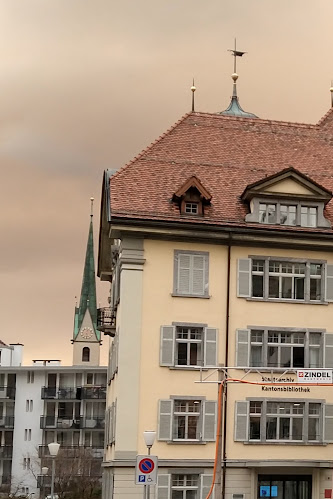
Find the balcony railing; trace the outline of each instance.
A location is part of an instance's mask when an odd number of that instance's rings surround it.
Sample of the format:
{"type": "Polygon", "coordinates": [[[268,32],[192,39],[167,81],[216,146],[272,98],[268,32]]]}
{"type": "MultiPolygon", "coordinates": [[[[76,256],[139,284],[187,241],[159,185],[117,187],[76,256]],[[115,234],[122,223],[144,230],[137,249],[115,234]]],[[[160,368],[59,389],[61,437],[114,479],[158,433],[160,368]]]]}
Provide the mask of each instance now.
{"type": "Polygon", "coordinates": [[[106,386],[96,385],[92,385],[94,386],[86,386],[81,388],[81,398],[84,399],[100,399],[105,400],[106,398],[106,386]]]}
{"type": "Polygon", "coordinates": [[[5,446],[0,446],[0,459],[8,459],[12,458],[13,451],[13,447],[11,446],[3,445],[5,446]]]}
{"type": "Polygon", "coordinates": [[[7,398],[11,399],[15,399],[15,395],[16,389],[15,387],[7,386],[0,386],[0,399],[7,398]]]}
{"type": "Polygon", "coordinates": [[[113,336],[115,335],[115,326],[114,317],[112,313],[112,311],[110,307],[105,307],[97,309],[97,329],[105,333],[106,335],[113,336]]]}
{"type": "Polygon", "coordinates": [[[41,396],[42,399],[50,399],[67,400],[80,399],[81,392],[81,388],[68,387],[64,388],[46,387],[42,387],[41,396]]]}
{"type": "MultiPolygon", "coordinates": [[[[99,459],[103,458],[103,451],[104,453],[103,445],[97,447],[93,446],[86,446],[82,445],[72,446],[67,446],[61,445],[60,450],[61,454],[61,458],[77,458],[81,456],[87,455],[87,457],[91,457],[93,459],[99,459]]],[[[39,446],[39,450],[38,454],[39,458],[50,457],[49,450],[47,445],[43,446],[39,446]]]]}
{"type": "Polygon", "coordinates": [[[3,428],[14,428],[14,416],[3,416],[5,417],[0,417],[0,429],[3,428]]]}
{"type": "Polygon", "coordinates": [[[105,424],[105,417],[95,417],[87,418],[89,417],[70,418],[66,417],[46,416],[42,416],[40,419],[40,428],[43,429],[99,429],[103,429],[105,424]]]}

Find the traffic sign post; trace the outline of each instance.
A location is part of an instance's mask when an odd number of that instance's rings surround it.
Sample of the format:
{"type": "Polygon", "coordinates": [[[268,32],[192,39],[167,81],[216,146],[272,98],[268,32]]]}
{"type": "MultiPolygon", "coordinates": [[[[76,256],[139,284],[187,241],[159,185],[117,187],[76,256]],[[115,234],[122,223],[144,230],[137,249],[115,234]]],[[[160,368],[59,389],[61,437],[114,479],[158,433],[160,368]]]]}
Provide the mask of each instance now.
{"type": "Polygon", "coordinates": [[[156,485],[157,481],[158,459],[157,456],[149,455],[137,455],[136,462],[135,484],[140,485],[156,485]]]}

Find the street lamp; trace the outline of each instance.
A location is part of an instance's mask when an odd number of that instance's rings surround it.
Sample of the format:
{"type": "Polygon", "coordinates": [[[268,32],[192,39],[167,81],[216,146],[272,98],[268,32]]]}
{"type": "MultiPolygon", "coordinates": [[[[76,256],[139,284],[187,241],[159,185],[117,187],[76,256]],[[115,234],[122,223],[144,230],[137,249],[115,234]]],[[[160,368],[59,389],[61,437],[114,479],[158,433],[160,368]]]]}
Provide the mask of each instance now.
{"type": "MultiPolygon", "coordinates": [[[[144,431],[143,434],[144,440],[147,448],[148,454],[149,455],[150,455],[151,449],[154,443],[156,436],[156,431],[152,431],[148,430],[150,431],[144,431]]],[[[149,499],[150,499],[150,485],[145,485],[144,488],[144,498],[149,499]]]]}
{"type": "Polygon", "coordinates": [[[60,444],[56,442],[52,442],[54,443],[49,443],[48,446],[49,452],[52,459],[52,468],[51,487],[51,499],[54,499],[54,491],[55,471],[55,459],[58,453],[60,446],[60,444]]]}
{"type": "Polygon", "coordinates": [[[46,478],[45,478],[48,473],[49,469],[49,468],[44,466],[44,467],[41,468],[42,478],[42,485],[41,483],[42,490],[42,494],[45,499],[45,482],[46,478]]]}

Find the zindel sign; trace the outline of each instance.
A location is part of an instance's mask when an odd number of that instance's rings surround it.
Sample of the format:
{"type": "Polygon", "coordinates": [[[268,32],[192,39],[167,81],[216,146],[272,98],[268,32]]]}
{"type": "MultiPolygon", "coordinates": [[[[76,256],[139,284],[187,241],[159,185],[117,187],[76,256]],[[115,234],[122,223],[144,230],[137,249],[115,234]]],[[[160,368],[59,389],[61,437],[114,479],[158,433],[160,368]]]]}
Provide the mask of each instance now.
{"type": "Polygon", "coordinates": [[[300,383],[309,384],[328,383],[332,383],[332,370],[322,369],[317,370],[315,369],[303,369],[301,370],[297,370],[297,382],[300,383]]]}

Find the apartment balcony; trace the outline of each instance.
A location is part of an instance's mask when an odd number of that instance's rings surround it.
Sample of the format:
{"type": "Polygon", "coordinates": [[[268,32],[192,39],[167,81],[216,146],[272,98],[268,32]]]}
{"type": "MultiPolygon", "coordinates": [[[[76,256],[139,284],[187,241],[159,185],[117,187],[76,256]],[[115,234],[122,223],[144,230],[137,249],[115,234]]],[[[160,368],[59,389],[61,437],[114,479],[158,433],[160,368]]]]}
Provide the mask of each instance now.
{"type": "Polygon", "coordinates": [[[4,428],[9,429],[13,429],[14,427],[14,416],[5,416],[0,418],[0,429],[4,428]]]}
{"type": "Polygon", "coordinates": [[[4,446],[0,446],[0,459],[11,459],[12,457],[13,452],[13,448],[12,446],[2,445],[4,446]]]}
{"type": "Polygon", "coordinates": [[[64,417],[48,416],[41,416],[40,421],[40,429],[59,429],[63,430],[68,429],[68,430],[79,429],[104,429],[105,423],[105,417],[93,417],[89,418],[85,417],[73,418],[64,417]]]}
{"type": "MultiPolygon", "coordinates": [[[[60,450],[61,454],[61,458],[78,458],[82,456],[86,455],[94,459],[102,459],[104,450],[103,447],[86,446],[82,445],[72,446],[67,446],[61,445],[60,450]]],[[[49,450],[47,445],[44,446],[39,446],[39,450],[38,455],[39,458],[50,458],[49,450]]]]}
{"type": "Polygon", "coordinates": [[[96,385],[92,385],[94,386],[86,386],[81,388],[81,399],[91,399],[106,400],[106,386],[96,385]]]}
{"type": "Polygon", "coordinates": [[[66,400],[73,400],[80,399],[81,389],[81,388],[68,387],[64,388],[46,387],[42,387],[41,394],[41,398],[45,400],[49,399],[66,400]]]}
{"type": "Polygon", "coordinates": [[[15,399],[16,388],[11,386],[0,386],[0,400],[3,399],[15,399]]]}
{"type": "Polygon", "coordinates": [[[115,319],[112,311],[110,307],[105,307],[97,309],[97,329],[100,331],[104,332],[104,334],[113,337],[115,336],[115,319]]]}

